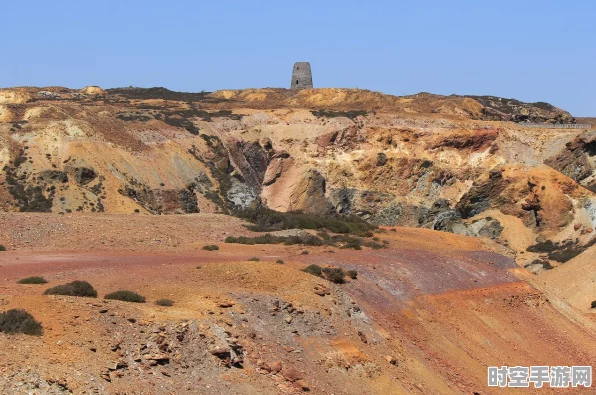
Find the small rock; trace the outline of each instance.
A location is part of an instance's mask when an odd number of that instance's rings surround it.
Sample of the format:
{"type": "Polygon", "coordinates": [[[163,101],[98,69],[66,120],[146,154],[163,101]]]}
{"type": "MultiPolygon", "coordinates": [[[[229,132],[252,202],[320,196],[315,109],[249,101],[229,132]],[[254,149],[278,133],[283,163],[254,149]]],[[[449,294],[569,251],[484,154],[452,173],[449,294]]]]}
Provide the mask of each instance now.
{"type": "Polygon", "coordinates": [[[276,361],[269,364],[269,365],[271,373],[277,374],[278,373],[282,370],[282,365],[281,361],[276,361]]]}
{"type": "Polygon", "coordinates": [[[292,382],[295,382],[303,378],[302,374],[297,370],[291,367],[289,368],[284,368],[282,373],[284,377],[288,380],[292,382]]]}
{"type": "Polygon", "coordinates": [[[358,335],[363,343],[367,344],[368,342],[366,335],[364,333],[360,331],[358,331],[358,335]]]}
{"type": "Polygon", "coordinates": [[[289,324],[292,322],[292,318],[291,316],[287,316],[285,319],[286,323],[289,324]]]}
{"type": "Polygon", "coordinates": [[[387,356],[384,358],[388,361],[387,362],[393,365],[398,366],[398,362],[396,358],[392,356],[387,356]]]}
{"type": "Polygon", "coordinates": [[[307,383],[302,379],[300,379],[296,381],[295,384],[297,387],[304,391],[310,391],[310,389],[307,383]]]}
{"type": "Polygon", "coordinates": [[[118,369],[118,362],[114,361],[110,361],[106,362],[106,367],[110,370],[114,371],[118,369]]]}
{"type": "Polygon", "coordinates": [[[157,353],[159,354],[149,354],[144,356],[143,358],[146,360],[164,362],[169,361],[169,357],[167,354],[161,353],[157,353]]]}
{"type": "Polygon", "coordinates": [[[226,348],[220,347],[212,349],[209,352],[213,355],[218,357],[222,357],[227,356],[230,354],[230,350],[226,348]]]}

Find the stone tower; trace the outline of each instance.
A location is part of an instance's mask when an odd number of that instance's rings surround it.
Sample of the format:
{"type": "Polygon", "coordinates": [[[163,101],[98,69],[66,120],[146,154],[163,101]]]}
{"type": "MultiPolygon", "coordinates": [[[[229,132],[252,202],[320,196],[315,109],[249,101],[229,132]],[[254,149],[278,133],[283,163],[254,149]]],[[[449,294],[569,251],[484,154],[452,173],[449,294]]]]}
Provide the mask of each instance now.
{"type": "Polygon", "coordinates": [[[312,89],[313,87],[311,67],[309,62],[298,62],[294,64],[291,85],[291,89],[312,89]]]}

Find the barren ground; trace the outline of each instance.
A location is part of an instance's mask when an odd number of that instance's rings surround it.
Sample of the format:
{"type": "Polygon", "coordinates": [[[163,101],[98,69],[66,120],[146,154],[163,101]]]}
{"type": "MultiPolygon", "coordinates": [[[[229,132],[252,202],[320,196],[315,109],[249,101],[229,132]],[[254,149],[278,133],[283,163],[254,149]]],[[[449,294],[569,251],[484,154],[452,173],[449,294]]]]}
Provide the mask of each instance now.
{"type": "Polygon", "coordinates": [[[252,246],[226,244],[221,241],[228,235],[250,234],[236,218],[212,214],[158,216],[90,214],[57,215],[3,213],[1,236],[11,251],[0,254],[0,303],[3,309],[24,308],[43,324],[44,336],[0,335],[0,346],[6,353],[0,364],[2,393],[297,393],[307,388],[312,392],[324,394],[389,393],[493,393],[485,387],[487,365],[576,365],[593,363],[596,358],[591,315],[558,303],[526,281],[528,274],[511,259],[497,252],[501,247],[490,241],[422,229],[388,228],[378,236],[389,241],[389,249],[355,251],[336,248],[274,245],[252,246]],[[298,270],[311,263],[358,270],[358,278],[340,286],[298,270]],[[75,280],[87,280],[98,290],[99,299],[41,295],[47,287],[75,280]],[[135,304],[101,299],[104,294],[119,289],[133,290],[147,297],[147,304],[135,304]],[[240,351],[244,362],[231,367],[212,353],[219,349],[240,351]],[[38,274],[50,281],[48,285],[20,285],[16,280],[38,274]],[[167,297],[175,302],[173,307],[156,306],[153,301],[167,297]],[[202,245],[219,244],[219,251],[203,251],[202,245]],[[259,256],[260,262],[247,261],[259,256]]]}

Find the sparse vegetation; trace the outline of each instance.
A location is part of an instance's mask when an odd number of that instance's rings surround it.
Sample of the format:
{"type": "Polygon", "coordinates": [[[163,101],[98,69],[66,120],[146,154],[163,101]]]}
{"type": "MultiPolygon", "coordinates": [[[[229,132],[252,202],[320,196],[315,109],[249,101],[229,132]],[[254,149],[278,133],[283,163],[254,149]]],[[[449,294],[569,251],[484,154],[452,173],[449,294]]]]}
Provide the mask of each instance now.
{"type": "Polygon", "coordinates": [[[256,257],[252,257],[247,260],[249,261],[260,261],[260,258],[256,257]]]}
{"type": "Polygon", "coordinates": [[[24,278],[18,281],[19,284],[46,284],[48,281],[42,277],[38,276],[33,276],[25,278],[24,278]]]}
{"type": "Polygon", "coordinates": [[[341,268],[333,267],[328,267],[322,268],[320,265],[312,264],[301,270],[304,272],[323,278],[327,279],[329,281],[339,284],[344,284],[346,275],[352,279],[357,279],[357,271],[353,270],[345,271],[341,268]]]}
{"type": "Polygon", "coordinates": [[[212,251],[219,250],[219,246],[217,245],[206,245],[202,247],[203,250],[212,251]]]}
{"type": "Polygon", "coordinates": [[[556,250],[560,248],[561,247],[552,242],[552,240],[547,240],[545,241],[536,243],[536,244],[528,247],[526,251],[540,253],[551,252],[556,250]]]}
{"type": "Polygon", "coordinates": [[[312,110],[311,113],[318,118],[327,118],[342,117],[346,117],[354,121],[358,116],[365,116],[369,113],[363,110],[340,111],[326,110],[312,110]]]}
{"type": "Polygon", "coordinates": [[[255,203],[249,208],[242,210],[236,210],[233,214],[252,223],[246,227],[252,231],[261,232],[267,232],[288,229],[308,229],[321,230],[325,229],[331,232],[341,234],[349,234],[359,236],[365,236],[371,231],[378,228],[370,224],[356,216],[322,215],[308,214],[297,211],[283,213],[272,210],[255,203]]]}
{"type": "Polygon", "coordinates": [[[97,292],[88,282],[84,281],[73,281],[73,282],[61,285],[56,286],[48,289],[43,293],[46,295],[63,295],[67,296],[90,297],[97,297],[97,292]]]}
{"type": "Polygon", "coordinates": [[[275,236],[268,233],[267,234],[254,237],[238,236],[240,237],[229,236],[225,239],[225,243],[230,243],[251,245],[266,244],[304,245],[313,246],[339,246],[342,248],[350,248],[360,250],[365,246],[375,249],[384,248],[388,242],[379,243],[372,241],[365,240],[361,238],[347,235],[337,235],[331,236],[326,233],[320,233],[316,236],[312,235],[288,236],[275,236]]]}
{"type": "Polygon", "coordinates": [[[596,308],[596,300],[595,300],[591,302],[591,308],[596,308]]]}
{"type": "Polygon", "coordinates": [[[0,252],[4,252],[8,250],[6,248],[4,245],[0,245],[0,252]]]}
{"type": "Polygon", "coordinates": [[[164,299],[159,299],[155,301],[155,303],[156,305],[170,307],[174,305],[174,301],[171,301],[173,300],[162,298],[164,299]]]}
{"type": "Polygon", "coordinates": [[[284,264],[285,262],[283,260],[279,259],[275,261],[277,262],[275,263],[280,264],[284,264]]]}
{"type": "Polygon", "coordinates": [[[588,248],[596,244],[596,238],[593,238],[591,241],[583,245],[580,245],[570,240],[559,243],[555,243],[550,240],[539,242],[527,248],[528,252],[547,253],[548,255],[548,259],[563,263],[567,262],[580,254],[588,248]]]}
{"type": "Polygon", "coordinates": [[[319,265],[313,264],[310,265],[305,268],[301,271],[320,277],[322,277],[322,269],[319,265]]]}
{"type": "Polygon", "coordinates": [[[118,300],[127,302],[140,303],[145,303],[145,297],[134,292],[126,290],[120,290],[105,295],[103,299],[118,300]]]}
{"type": "Polygon", "coordinates": [[[23,334],[39,336],[42,334],[42,327],[40,323],[34,319],[34,317],[23,309],[12,309],[5,312],[0,313],[0,331],[8,334],[23,333],[23,334]]]}
{"type": "Polygon", "coordinates": [[[309,251],[305,250],[301,252],[301,255],[308,255],[309,253],[309,251]]]}
{"type": "Polygon", "coordinates": [[[341,284],[345,283],[345,279],[346,274],[342,268],[331,268],[327,267],[322,269],[323,274],[326,279],[334,283],[341,284]]]}

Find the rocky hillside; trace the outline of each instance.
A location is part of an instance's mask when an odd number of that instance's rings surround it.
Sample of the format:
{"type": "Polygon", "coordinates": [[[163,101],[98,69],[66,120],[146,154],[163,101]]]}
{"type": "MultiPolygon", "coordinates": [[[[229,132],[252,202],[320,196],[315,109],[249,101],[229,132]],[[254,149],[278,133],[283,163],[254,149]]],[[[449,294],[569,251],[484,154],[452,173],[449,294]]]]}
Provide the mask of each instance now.
{"type": "Polygon", "coordinates": [[[363,90],[325,89],[294,91],[279,89],[181,93],[159,88],[123,88],[107,90],[92,86],[80,90],[53,87],[0,89],[0,211],[91,212],[156,214],[230,212],[259,202],[279,212],[300,210],[317,214],[354,214],[376,224],[413,226],[492,238],[520,254],[519,261],[536,272],[568,260],[592,243],[596,223],[594,141],[594,131],[525,128],[520,122],[574,122],[570,114],[545,103],[526,104],[515,100],[492,97],[441,96],[424,93],[401,98],[363,90]]]}

